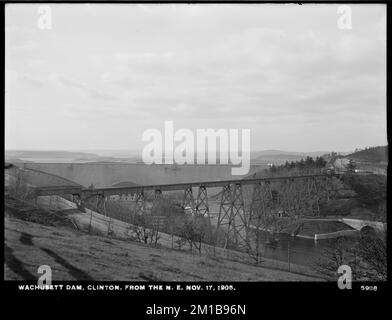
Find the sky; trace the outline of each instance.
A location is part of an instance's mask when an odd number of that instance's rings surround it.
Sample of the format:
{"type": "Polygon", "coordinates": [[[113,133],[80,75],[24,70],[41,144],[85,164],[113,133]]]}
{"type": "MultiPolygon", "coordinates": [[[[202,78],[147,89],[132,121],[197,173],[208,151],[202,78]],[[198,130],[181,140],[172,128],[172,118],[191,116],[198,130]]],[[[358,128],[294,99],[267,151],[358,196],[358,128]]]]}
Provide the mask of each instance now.
{"type": "Polygon", "coordinates": [[[306,152],[320,150],[348,151],[357,148],[387,144],[386,131],[386,6],[381,4],[350,5],[352,28],[343,30],[338,27],[337,4],[51,4],[51,29],[39,29],[40,4],[6,4],[5,87],[5,149],[51,150],[142,149],[146,143],[142,141],[143,131],[153,128],[163,130],[165,120],[173,121],[175,129],[251,129],[251,151],[269,149],[306,152]]]}

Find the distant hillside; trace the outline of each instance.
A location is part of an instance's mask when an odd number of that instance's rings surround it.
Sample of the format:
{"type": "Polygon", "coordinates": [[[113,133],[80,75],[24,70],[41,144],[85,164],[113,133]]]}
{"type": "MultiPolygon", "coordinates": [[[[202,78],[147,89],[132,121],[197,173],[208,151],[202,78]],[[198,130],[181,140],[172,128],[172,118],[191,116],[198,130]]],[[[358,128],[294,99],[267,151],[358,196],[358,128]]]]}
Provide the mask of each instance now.
{"type": "Polygon", "coordinates": [[[35,150],[31,151],[19,150],[6,150],[5,155],[5,159],[10,162],[15,163],[29,163],[33,162],[52,163],[52,162],[56,163],[73,162],[77,163],[81,162],[100,163],[116,163],[120,162],[125,163],[135,163],[140,159],[136,157],[128,157],[102,156],[93,153],[68,151],[43,151],[35,150]]]}
{"type": "Polygon", "coordinates": [[[8,162],[16,164],[23,163],[33,163],[33,161],[18,159],[20,158],[8,157],[6,155],[5,160],[8,162]]]}
{"type": "Polygon", "coordinates": [[[280,155],[286,155],[315,156],[320,156],[324,154],[329,153],[329,151],[323,151],[303,152],[295,151],[273,150],[263,150],[261,151],[255,151],[251,152],[251,158],[256,158],[261,156],[280,155]]]}
{"type": "MultiPolygon", "coordinates": [[[[355,165],[362,171],[367,171],[367,174],[345,174],[339,180],[336,178],[335,182],[335,187],[342,189],[337,193],[336,198],[327,204],[320,205],[321,215],[328,216],[347,216],[351,218],[358,218],[368,220],[386,221],[386,202],[387,180],[386,174],[379,174],[377,168],[387,167],[385,164],[375,164],[357,160],[355,165]],[[369,172],[375,172],[370,175],[369,172]]],[[[293,176],[324,173],[325,163],[325,158],[323,165],[322,161],[317,165],[317,161],[312,165],[310,161],[302,161],[298,163],[281,165],[276,165],[268,169],[258,171],[245,177],[245,179],[293,176]]]]}
{"type": "Polygon", "coordinates": [[[353,159],[358,161],[379,162],[387,162],[388,160],[388,146],[379,146],[377,147],[373,147],[367,148],[363,150],[360,150],[346,156],[346,158],[348,158],[353,159]]]}
{"type": "Polygon", "coordinates": [[[275,163],[275,162],[279,163],[287,161],[297,161],[306,158],[306,156],[305,155],[285,154],[272,154],[270,155],[265,155],[259,156],[256,158],[252,159],[252,161],[257,162],[270,162],[275,163]]]}
{"type": "MultiPolygon", "coordinates": [[[[86,163],[137,163],[139,159],[137,158],[124,158],[108,157],[104,157],[96,156],[98,157],[90,158],[78,158],[73,160],[78,161],[82,161],[86,163]]],[[[141,161],[141,163],[145,163],[143,162],[141,161]]]]}
{"type": "Polygon", "coordinates": [[[294,152],[278,150],[266,150],[262,151],[256,151],[251,153],[251,162],[266,162],[278,164],[282,164],[287,161],[298,161],[304,159],[308,156],[313,157],[321,156],[330,152],[328,151],[302,152],[294,152]]]}
{"type": "Polygon", "coordinates": [[[90,158],[99,157],[95,154],[91,153],[78,152],[60,151],[49,151],[29,150],[6,150],[5,153],[6,158],[19,158],[23,159],[24,158],[53,158],[51,159],[60,158],[90,158]]]}

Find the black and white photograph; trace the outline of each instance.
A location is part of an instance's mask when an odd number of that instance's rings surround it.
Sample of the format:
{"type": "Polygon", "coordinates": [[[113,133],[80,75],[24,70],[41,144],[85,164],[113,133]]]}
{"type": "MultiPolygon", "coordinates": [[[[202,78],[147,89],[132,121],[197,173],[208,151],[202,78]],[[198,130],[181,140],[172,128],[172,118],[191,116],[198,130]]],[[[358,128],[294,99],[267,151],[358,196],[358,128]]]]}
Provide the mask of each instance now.
{"type": "MultiPolygon", "coordinates": [[[[236,285],[279,283],[328,283],[337,291],[378,291],[387,281],[387,181],[388,155],[387,114],[387,3],[76,3],[14,3],[4,4],[4,142],[5,146],[4,205],[4,281],[18,284],[18,291],[137,291],[156,290],[201,293],[236,290],[236,285]]],[[[203,308],[184,310],[166,309],[153,305],[145,314],[178,316],[182,312],[192,312],[243,314],[246,306],[203,308]]]]}

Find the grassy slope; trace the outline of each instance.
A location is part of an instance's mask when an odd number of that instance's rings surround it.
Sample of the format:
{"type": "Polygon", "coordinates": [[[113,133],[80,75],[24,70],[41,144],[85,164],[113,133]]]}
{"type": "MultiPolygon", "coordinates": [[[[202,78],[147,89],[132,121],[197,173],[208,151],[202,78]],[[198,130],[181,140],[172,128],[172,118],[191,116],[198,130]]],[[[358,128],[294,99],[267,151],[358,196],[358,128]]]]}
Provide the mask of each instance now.
{"type": "Polygon", "coordinates": [[[388,146],[380,146],[378,147],[374,147],[363,150],[347,155],[346,158],[353,159],[355,162],[357,169],[364,171],[367,171],[375,173],[386,176],[387,175],[388,155],[388,146]]]}
{"type": "Polygon", "coordinates": [[[361,150],[353,153],[346,156],[346,158],[351,158],[358,161],[379,162],[383,161],[386,162],[388,161],[388,146],[378,146],[380,147],[375,147],[369,148],[365,150],[361,150]]]}
{"type": "Polygon", "coordinates": [[[353,190],[354,190],[356,194],[355,198],[358,203],[360,209],[369,211],[371,214],[369,218],[381,221],[386,221],[386,214],[387,180],[386,176],[377,175],[371,174],[373,175],[347,175],[343,177],[343,182],[353,190]]]}
{"type": "MultiPolygon", "coordinates": [[[[387,176],[376,174],[369,174],[365,175],[357,174],[345,175],[339,181],[336,179],[334,180],[335,186],[338,189],[337,198],[327,204],[321,204],[321,216],[345,217],[370,220],[386,221],[386,204],[387,176]]],[[[265,178],[273,176],[292,176],[311,173],[307,172],[300,172],[296,169],[287,169],[285,168],[274,174],[267,170],[260,171],[246,177],[247,178],[265,178]]],[[[378,153],[388,147],[381,147],[375,148],[378,153]]],[[[366,155],[368,150],[364,151],[366,155]]],[[[219,199],[219,195],[216,197],[219,199]]]]}
{"type": "Polygon", "coordinates": [[[189,281],[312,281],[317,279],[287,272],[267,269],[243,263],[207,257],[172,249],[160,248],[154,248],[134,242],[95,236],[76,230],[66,217],[53,215],[49,217],[38,210],[34,211],[8,199],[5,210],[5,279],[36,279],[38,266],[44,264],[52,266],[53,280],[129,280],[142,281],[146,280],[189,281]]]}

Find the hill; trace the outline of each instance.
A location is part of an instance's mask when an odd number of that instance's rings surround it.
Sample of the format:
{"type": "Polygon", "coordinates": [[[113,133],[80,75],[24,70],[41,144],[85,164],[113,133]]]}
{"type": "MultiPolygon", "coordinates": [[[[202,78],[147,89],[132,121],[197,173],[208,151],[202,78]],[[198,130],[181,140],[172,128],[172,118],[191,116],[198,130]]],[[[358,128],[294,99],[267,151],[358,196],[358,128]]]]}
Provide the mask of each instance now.
{"type": "Polygon", "coordinates": [[[263,150],[261,151],[255,151],[251,152],[251,158],[255,158],[260,156],[279,155],[289,155],[314,156],[320,156],[326,153],[329,153],[329,151],[320,151],[306,152],[302,152],[278,150],[263,150]]]}
{"type": "Polygon", "coordinates": [[[308,156],[313,157],[321,156],[330,152],[326,151],[304,152],[293,152],[278,150],[265,150],[263,151],[256,151],[251,153],[251,162],[254,163],[262,162],[263,163],[267,163],[282,164],[288,161],[298,161],[304,159],[308,156]]]}
{"type": "Polygon", "coordinates": [[[387,180],[386,176],[372,174],[368,175],[344,175],[342,178],[343,183],[356,193],[352,199],[356,200],[357,208],[352,208],[352,210],[359,209],[365,209],[369,212],[371,221],[372,220],[386,221],[387,217],[386,205],[387,193],[387,180]]]}
{"type": "Polygon", "coordinates": [[[388,146],[378,146],[376,147],[372,147],[357,151],[346,156],[346,158],[352,159],[357,161],[376,162],[387,162],[388,160],[388,146]]]}
{"type": "Polygon", "coordinates": [[[31,150],[6,150],[5,155],[6,153],[6,158],[40,158],[49,159],[80,158],[90,158],[97,157],[97,155],[92,153],[77,152],[63,151],[51,151],[31,150]]]}
{"type": "Polygon", "coordinates": [[[139,243],[115,238],[94,235],[76,229],[69,216],[72,212],[68,211],[58,212],[47,212],[27,205],[9,197],[5,198],[5,272],[4,276],[5,280],[38,279],[37,268],[44,263],[51,266],[54,280],[95,280],[150,281],[315,281],[320,279],[278,270],[274,270],[245,263],[215,257],[201,256],[187,251],[160,247],[153,247],[139,243]]]}
{"type": "MultiPolygon", "coordinates": [[[[376,171],[378,167],[385,167],[384,164],[377,165],[361,161],[356,161],[356,166],[366,173],[361,172],[354,174],[343,174],[339,179],[334,177],[334,187],[338,190],[334,199],[328,203],[320,205],[320,214],[323,216],[342,216],[360,219],[381,221],[385,222],[387,218],[386,205],[387,179],[386,174],[380,174],[376,171]]],[[[305,160],[303,169],[298,167],[298,163],[292,168],[286,165],[272,167],[249,175],[244,179],[295,176],[313,174],[319,174],[323,172],[323,168],[317,168],[307,165],[305,160]]]]}

